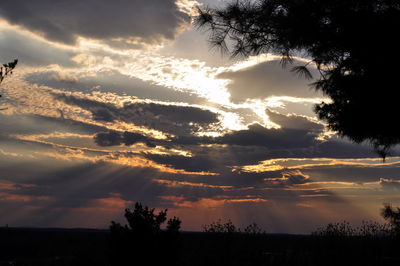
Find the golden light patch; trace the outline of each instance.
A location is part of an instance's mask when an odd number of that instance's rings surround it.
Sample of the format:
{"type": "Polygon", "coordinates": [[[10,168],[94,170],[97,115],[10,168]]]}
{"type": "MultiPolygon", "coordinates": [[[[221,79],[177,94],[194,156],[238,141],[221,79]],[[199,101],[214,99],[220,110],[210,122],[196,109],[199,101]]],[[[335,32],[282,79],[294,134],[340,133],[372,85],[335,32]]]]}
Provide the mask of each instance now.
{"type": "MultiPolygon", "coordinates": [[[[107,153],[117,150],[119,152],[133,152],[137,154],[149,154],[168,155],[172,155],[188,157],[192,157],[194,155],[189,151],[181,150],[172,148],[168,149],[162,146],[150,147],[142,143],[137,143],[133,145],[125,147],[118,146],[114,147],[104,148],[99,148],[87,147],[89,146],[93,146],[92,140],[95,135],[79,134],[68,132],[56,132],[46,133],[48,134],[13,135],[13,137],[21,140],[39,143],[61,148],[69,149],[68,153],[73,153],[73,150],[77,150],[107,153]],[[88,142],[83,143],[83,147],[66,145],[61,143],[57,143],[57,139],[67,139],[69,138],[84,139],[88,139],[88,142]]],[[[12,156],[12,154],[6,153],[0,149],[0,154],[2,153],[5,155],[12,156]]],[[[21,155],[15,154],[15,156],[23,156],[21,155]]],[[[51,156],[51,153],[47,154],[51,156]]]]}
{"type": "MultiPolygon", "coordinates": [[[[75,208],[72,208],[67,211],[72,212],[79,212],[88,213],[92,212],[97,214],[104,215],[104,213],[118,213],[125,209],[134,204],[135,202],[123,199],[119,193],[109,193],[108,197],[93,199],[83,206],[75,208]]],[[[64,213],[65,213],[66,209],[58,209],[64,213]]]]}
{"type": "Polygon", "coordinates": [[[0,192],[0,199],[1,201],[14,202],[23,202],[42,201],[47,201],[51,199],[51,197],[45,196],[31,196],[25,195],[15,194],[4,192],[0,192]]]}
{"type": "MultiPolygon", "coordinates": [[[[60,160],[87,160],[93,162],[93,163],[101,161],[127,166],[134,167],[151,168],[156,169],[161,172],[188,175],[220,175],[217,173],[200,171],[198,172],[187,171],[180,169],[176,169],[164,164],[159,164],[153,161],[140,156],[140,150],[136,155],[130,151],[115,151],[104,149],[98,149],[82,147],[76,147],[68,145],[54,143],[49,141],[42,140],[39,138],[48,138],[56,136],[65,137],[76,135],[72,133],[49,133],[51,134],[27,135],[15,135],[13,136],[19,139],[48,145],[55,148],[60,148],[62,151],[46,151],[36,152],[36,154],[53,158],[60,160]],[[91,156],[84,152],[102,153],[105,155],[91,156]]],[[[149,150],[152,148],[148,148],[144,145],[141,146],[149,150]]]]}
{"type": "Polygon", "coordinates": [[[33,141],[38,140],[52,139],[54,138],[58,139],[73,138],[83,138],[92,139],[94,135],[80,134],[68,132],[60,132],[56,131],[51,133],[43,134],[34,134],[24,135],[20,134],[12,135],[16,138],[23,140],[29,140],[33,141]]]}
{"type": "Polygon", "coordinates": [[[176,181],[160,179],[154,179],[151,181],[161,184],[163,184],[169,187],[183,187],[185,186],[203,188],[213,188],[225,190],[226,189],[231,189],[234,187],[232,186],[225,186],[213,185],[202,183],[196,183],[184,181],[176,181]]]}
{"type": "MultiPolygon", "coordinates": [[[[269,160],[261,161],[260,163],[256,165],[236,166],[232,167],[232,171],[235,172],[240,172],[259,173],[271,171],[279,171],[285,169],[285,167],[284,167],[279,164],[280,160],[276,160],[272,159],[273,160],[269,160]]],[[[273,181],[274,178],[270,179],[273,181]]]]}
{"type": "Polygon", "coordinates": [[[183,208],[199,208],[201,209],[216,208],[224,206],[226,204],[252,203],[264,203],[269,201],[261,198],[252,197],[254,198],[229,198],[219,199],[218,197],[214,198],[201,198],[195,201],[189,201],[182,197],[166,196],[162,196],[162,199],[169,201],[176,207],[183,208]]]}
{"type": "Polygon", "coordinates": [[[17,153],[11,152],[6,151],[2,149],[0,149],[0,154],[7,156],[16,157],[20,157],[21,155],[17,153]]]}
{"type": "Polygon", "coordinates": [[[203,4],[195,0],[178,0],[174,3],[177,5],[179,11],[183,13],[185,13],[192,17],[197,15],[197,12],[196,7],[200,6],[203,4]]]}
{"type": "Polygon", "coordinates": [[[0,190],[14,190],[16,189],[15,184],[10,182],[0,181],[0,190]]]}
{"type": "Polygon", "coordinates": [[[66,148],[64,152],[44,152],[46,151],[40,152],[35,152],[37,155],[44,156],[58,160],[66,161],[77,160],[83,160],[92,162],[96,162],[96,158],[87,156],[82,150],[76,149],[72,149],[66,148]]]}
{"type": "Polygon", "coordinates": [[[129,205],[131,205],[135,202],[125,200],[121,198],[121,196],[117,194],[114,194],[110,193],[110,197],[105,198],[95,199],[93,204],[97,205],[102,206],[105,208],[114,208],[121,209],[125,208],[129,205]]]}
{"type": "Polygon", "coordinates": [[[184,201],[185,199],[185,197],[181,196],[168,195],[166,196],[159,196],[159,198],[167,201],[176,202],[184,201]]]}
{"type": "Polygon", "coordinates": [[[121,155],[111,154],[108,156],[104,156],[99,158],[100,160],[117,164],[127,166],[133,167],[150,168],[156,169],[161,172],[168,173],[176,174],[191,175],[195,175],[214,176],[219,175],[219,173],[207,172],[202,171],[198,172],[185,171],[185,170],[173,168],[167,165],[159,164],[153,161],[137,156],[127,156],[121,155]]]}
{"type": "Polygon", "coordinates": [[[232,167],[232,171],[242,172],[257,173],[261,173],[263,172],[296,169],[304,169],[316,167],[327,166],[347,166],[368,167],[387,166],[394,165],[398,165],[400,162],[400,157],[390,157],[384,163],[381,158],[373,158],[351,159],[323,158],[287,158],[273,159],[262,161],[255,165],[237,166],[232,167]]]}
{"type": "Polygon", "coordinates": [[[302,195],[298,195],[302,198],[307,198],[322,197],[328,197],[332,195],[329,194],[306,194],[302,195]]]}

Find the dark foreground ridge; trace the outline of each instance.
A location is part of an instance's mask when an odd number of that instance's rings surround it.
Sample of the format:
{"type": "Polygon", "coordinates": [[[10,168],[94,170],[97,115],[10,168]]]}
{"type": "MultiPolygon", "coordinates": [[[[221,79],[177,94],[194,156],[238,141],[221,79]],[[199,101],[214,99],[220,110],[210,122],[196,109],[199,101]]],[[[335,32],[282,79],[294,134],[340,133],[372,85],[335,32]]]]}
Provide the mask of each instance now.
{"type": "Polygon", "coordinates": [[[0,265],[144,265],[278,265],[400,265],[399,240],[392,237],[349,237],[306,235],[265,234],[190,232],[181,232],[178,241],[166,248],[168,250],[174,249],[178,256],[161,256],[156,252],[148,251],[152,256],[145,256],[126,246],[125,252],[130,253],[122,259],[115,257],[115,248],[111,234],[109,230],[86,229],[59,229],[45,228],[41,229],[23,228],[0,228],[0,265]]]}

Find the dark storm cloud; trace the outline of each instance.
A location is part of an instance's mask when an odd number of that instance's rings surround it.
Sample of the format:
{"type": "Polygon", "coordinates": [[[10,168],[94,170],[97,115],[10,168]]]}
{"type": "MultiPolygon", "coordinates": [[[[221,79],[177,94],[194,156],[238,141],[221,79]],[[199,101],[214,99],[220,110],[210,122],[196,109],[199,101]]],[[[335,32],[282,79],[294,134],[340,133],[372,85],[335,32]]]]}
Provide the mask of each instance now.
{"type": "Polygon", "coordinates": [[[178,136],[174,141],[175,143],[183,145],[214,144],[223,144],[245,146],[251,146],[266,147],[272,149],[294,149],[314,146],[320,142],[315,139],[323,130],[324,126],[301,116],[291,115],[284,115],[267,110],[267,113],[272,121],[280,125],[281,129],[268,129],[257,123],[249,125],[247,130],[234,131],[215,138],[207,137],[183,136],[178,136]]]}
{"type": "MultiPolygon", "coordinates": [[[[172,139],[167,145],[179,145],[185,149],[189,149],[195,156],[191,158],[180,157],[178,156],[170,157],[166,155],[158,155],[151,158],[160,163],[167,163],[177,168],[196,171],[196,160],[198,163],[197,171],[207,170],[220,172],[229,166],[250,165],[264,160],[280,158],[336,158],[340,159],[363,158],[376,158],[377,156],[371,149],[370,145],[364,144],[356,144],[346,140],[336,137],[332,137],[325,141],[317,140],[316,136],[322,132],[323,126],[304,117],[292,115],[288,116],[270,112],[270,118],[281,125],[281,129],[268,129],[258,124],[250,125],[247,130],[236,131],[217,137],[178,136],[172,139]],[[212,163],[206,158],[213,158],[212,163]],[[202,144],[213,144],[211,145],[200,145],[202,144]]],[[[338,171],[342,172],[341,167],[332,167],[333,172],[338,171]]],[[[314,172],[318,169],[307,169],[314,172]]],[[[365,172],[359,176],[365,176],[365,172]]],[[[330,170],[321,172],[328,173],[330,170]]],[[[332,175],[332,180],[336,178],[332,175]]]]}
{"type": "Polygon", "coordinates": [[[57,99],[62,100],[66,103],[78,106],[91,112],[94,120],[110,122],[115,121],[121,121],[151,128],[174,134],[183,135],[189,134],[199,126],[206,127],[219,121],[217,113],[195,107],[185,106],[167,105],[152,103],[139,103],[127,104],[120,108],[112,104],[98,102],[86,99],[63,95],[55,95],[57,99]]]}
{"type": "Polygon", "coordinates": [[[258,124],[251,124],[247,130],[242,130],[229,133],[221,137],[217,138],[217,143],[224,144],[248,146],[264,146],[273,149],[288,149],[309,147],[317,143],[315,139],[316,135],[306,130],[294,129],[268,129],[258,124]]]}
{"type": "MultiPolygon", "coordinates": [[[[336,140],[321,142],[317,140],[313,141],[313,145],[299,148],[274,148],[267,139],[264,141],[264,145],[257,146],[239,145],[233,144],[229,145],[199,146],[194,146],[200,144],[215,144],[216,140],[214,139],[207,139],[207,141],[203,138],[195,142],[192,137],[192,142],[183,147],[191,150],[193,154],[214,158],[215,163],[221,165],[250,165],[255,164],[260,161],[279,158],[336,158],[340,159],[351,158],[376,158],[377,156],[371,149],[369,146],[362,146],[353,143],[336,140]]],[[[171,141],[175,143],[177,141],[171,141]]]]}
{"type": "MultiPolygon", "coordinates": [[[[226,166],[229,165],[242,165],[253,164],[259,161],[278,158],[316,158],[320,157],[329,158],[372,158],[377,156],[368,144],[355,144],[349,141],[336,137],[332,137],[326,141],[322,141],[315,138],[324,130],[323,125],[314,122],[305,117],[293,115],[284,115],[266,110],[272,121],[281,125],[281,129],[269,129],[257,124],[250,125],[248,129],[230,132],[218,137],[178,136],[171,139],[170,145],[179,145],[190,150],[200,158],[207,157],[212,157],[215,164],[226,166]],[[215,144],[210,146],[201,146],[201,144],[215,144]]],[[[184,168],[186,163],[191,165],[190,161],[195,159],[183,158],[181,160],[160,156],[154,159],[162,162],[170,160],[171,165],[179,165],[179,168],[184,168]]]]}
{"type": "Polygon", "coordinates": [[[189,16],[179,11],[177,6],[174,0],[74,0],[64,1],[42,0],[29,1],[23,0],[3,0],[0,6],[0,15],[12,24],[23,26],[31,31],[42,35],[49,40],[70,44],[74,44],[78,36],[99,40],[122,39],[134,38],[137,37],[147,42],[156,42],[162,39],[173,39],[178,29],[184,24],[189,23],[189,16]]]}
{"type": "Polygon", "coordinates": [[[136,133],[127,132],[121,133],[115,131],[111,131],[109,132],[105,132],[97,133],[94,138],[94,141],[100,146],[115,146],[123,144],[127,146],[130,146],[137,143],[143,143],[147,145],[149,147],[155,147],[155,143],[154,145],[152,141],[155,141],[152,139],[147,137],[140,134],[136,133]]]}
{"type": "Polygon", "coordinates": [[[195,172],[204,171],[211,171],[215,169],[225,165],[219,165],[217,161],[220,158],[212,158],[208,156],[200,156],[188,157],[176,155],[167,155],[151,154],[147,154],[146,157],[156,162],[161,164],[170,165],[178,169],[183,169],[187,171],[197,171],[195,172]]]}
{"type": "MultiPolygon", "coordinates": [[[[232,82],[228,87],[233,102],[242,102],[248,99],[263,99],[272,96],[288,96],[309,98],[318,97],[322,96],[307,85],[312,82],[312,81],[301,78],[290,72],[290,67],[305,64],[302,62],[294,61],[294,64],[285,68],[282,67],[278,60],[272,60],[241,70],[233,72],[232,71],[223,73],[218,76],[219,78],[232,80],[232,82]]],[[[317,71],[315,69],[309,68],[314,77],[318,77],[317,71]]]]}
{"type": "MultiPolygon", "coordinates": [[[[248,129],[235,131],[225,134],[219,137],[178,136],[173,138],[171,144],[182,145],[182,146],[189,145],[216,144],[232,146],[248,146],[268,149],[263,151],[265,157],[270,156],[274,158],[280,158],[285,155],[289,156],[297,153],[297,156],[304,156],[307,152],[306,148],[314,147],[320,142],[315,139],[318,135],[314,132],[310,132],[306,130],[280,128],[282,129],[269,129],[264,127],[259,124],[253,124],[248,126],[248,129]]],[[[221,149],[227,149],[225,146],[221,149]]]]}
{"type": "Polygon", "coordinates": [[[314,122],[307,118],[302,116],[292,115],[285,115],[275,112],[271,111],[267,109],[266,112],[272,122],[276,123],[282,127],[282,128],[289,129],[307,130],[311,132],[321,132],[324,130],[324,126],[315,122],[314,122]]]}
{"type": "MultiPolygon", "coordinates": [[[[273,121],[281,125],[281,129],[269,129],[257,124],[252,124],[245,130],[234,131],[218,137],[202,137],[186,134],[190,130],[171,131],[169,132],[180,133],[185,132],[184,136],[178,134],[167,141],[155,140],[136,133],[121,133],[117,132],[99,133],[95,136],[95,141],[99,146],[130,145],[137,143],[143,143],[150,147],[154,146],[175,147],[191,151],[194,157],[162,155],[146,155],[146,157],[158,163],[170,165],[175,168],[190,171],[224,171],[230,166],[254,164],[263,160],[279,158],[316,158],[320,157],[331,158],[359,158],[376,157],[368,145],[359,145],[334,137],[325,142],[315,139],[323,131],[323,126],[304,117],[292,115],[283,115],[267,111],[273,121]],[[205,146],[201,144],[211,144],[205,146]]],[[[119,110],[115,106],[82,99],[70,98],[76,101],[85,101],[78,104],[92,111],[95,118],[110,121],[116,120],[122,114],[126,117],[140,117],[128,115],[134,109],[139,107],[124,107],[119,110]]],[[[168,112],[162,110],[153,115],[158,118],[162,117],[164,122],[175,123],[179,117],[174,114],[167,118],[163,117],[168,112]]],[[[181,119],[184,123],[179,123],[183,127],[191,128],[185,119],[181,119]]],[[[207,119],[198,119],[198,122],[203,122],[207,126],[207,119]]],[[[153,104],[149,104],[152,110],[157,110],[157,108],[152,109],[153,104]]],[[[133,120],[126,119],[123,121],[133,122],[133,120]]],[[[163,129],[170,128],[165,125],[163,129]]],[[[143,115],[143,120],[147,117],[143,115]]]]}
{"type": "MultiPolygon", "coordinates": [[[[68,67],[73,67],[78,65],[70,59],[77,53],[67,49],[55,47],[47,43],[15,31],[9,30],[0,30],[0,62],[8,62],[16,58],[19,58],[19,64],[24,64],[34,66],[40,66],[52,64],[57,64],[68,67]]],[[[1,4],[0,9],[1,11],[1,4]]]]}
{"type": "Polygon", "coordinates": [[[378,155],[373,151],[372,146],[365,143],[359,144],[354,143],[346,139],[342,139],[335,136],[330,139],[326,141],[320,143],[312,150],[313,156],[311,157],[320,157],[327,158],[325,157],[334,158],[374,158],[378,155]]]}
{"type": "Polygon", "coordinates": [[[301,171],[312,177],[314,181],[328,181],[351,182],[359,183],[370,182],[375,182],[379,181],[379,178],[394,179],[398,178],[398,174],[400,169],[400,164],[398,163],[393,165],[392,164],[388,165],[369,166],[365,165],[358,166],[346,165],[347,164],[328,166],[330,165],[322,166],[306,167],[308,168],[301,171]]]}

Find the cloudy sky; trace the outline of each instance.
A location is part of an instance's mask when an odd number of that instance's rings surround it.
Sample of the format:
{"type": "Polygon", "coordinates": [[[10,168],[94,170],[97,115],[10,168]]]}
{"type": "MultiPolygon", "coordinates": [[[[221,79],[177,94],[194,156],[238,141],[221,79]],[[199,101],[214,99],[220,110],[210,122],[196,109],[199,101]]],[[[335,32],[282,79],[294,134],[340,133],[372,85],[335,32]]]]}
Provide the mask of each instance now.
{"type": "MultiPolygon", "coordinates": [[[[0,62],[7,63],[18,57],[19,63],[13,74],[1,84],[0,117],[0,225],[46,227],[85,227],[106,228],[112,220],[123,222],[123,210],[138,201],[155,208],[169,208],[169,214],[181,217],[184,230],[201,230],[202,226],[218,219],[231,220],[240,227],[254,222],[269,232],[307,233],[319,226],[344,219],[356,224],[362,220],[380,220],[379,211],[384,202],[400,204],[400,158],[397,150],[383,163],[368,144],[356,145],[327,131],[322,121],[317,120],[313,111],[313,105],[327,99],[307,85],[312,81],[302,79],[280,66],[278,57],[270,54],[244,59],[229,59],[207,45],[207,33],[194,29],[191,24],[195,6],[223,6],[226,1],[164,0],[75,0],[65,1],[39,0],[2,0],[0,4],[0,62]]],[[[294,64],[300,64],[306,59],[296,58],[294,64]]]]}

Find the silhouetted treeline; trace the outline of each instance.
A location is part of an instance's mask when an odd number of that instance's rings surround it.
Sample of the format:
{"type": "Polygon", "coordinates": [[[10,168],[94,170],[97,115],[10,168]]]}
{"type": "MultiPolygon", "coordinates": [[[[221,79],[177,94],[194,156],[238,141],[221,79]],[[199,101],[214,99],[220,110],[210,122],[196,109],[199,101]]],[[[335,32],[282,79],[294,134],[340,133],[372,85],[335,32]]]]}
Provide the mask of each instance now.
{"type": "Polygon", "coordinates": [[[318,229],[310,235],[266,234],[255,223],[241,229],[229,220],[225,222],[219,220],[203,227],[204,232],[179,232],[181,221],[177,217],[167,220],[167,209],[157,213],[152,209],[137,203],[133,210],[125,209],[125,215],[128,225],[112,222],[109,230],[30,229],[0,228],[0,265],[136,265],[228,266],[264,265],[275,266],[360,265],[400,265],[400,239],[396,229],[400,210],[387,205],[382,209],[382,215],[390,223],[382,224],[374,222],[364,222],[360,227],[353,227],[347,222],[332,223],[318,229]],[[166,227],[161,228],[166,221],[166,227]]]}
{"type": "Polygon", "coordinates": [[[158,263],[162,265],[206,266],[243,265],[299,266],[344,265],[400,265],[399,241],[394,238],[375,238],[355,236],[345,237],[331,237],[311,235],[255,234],[255,235],[239,233],[210,233],[200,232],[196,233],[182,232],[179,237],[180,245],[176,247],[165,241],[164,248],[173,248],[178,250],[178,256],[172,259],[164,257],[165,251],[154,249],[141,253],[134,249],[134,245],[124,242],[128,245],[122,249],[127,253],[121,258],[115,258],[113,251],[115,243],[109,231],[59,230],[17,229],[9,228],[0,228],[0,266],[7,265],[36,265],[40,266],[53,265],[154,265],[158,263]]]}
{"type": "Polygon", "coordinates": [[[109,230],[64,229],[45,229],[13,228],[5,227],[0,229],[0,266],[19,265],[41,265],[39,266],[54,265],[111,265],[106,263],[109,256],[109,230]]]}

